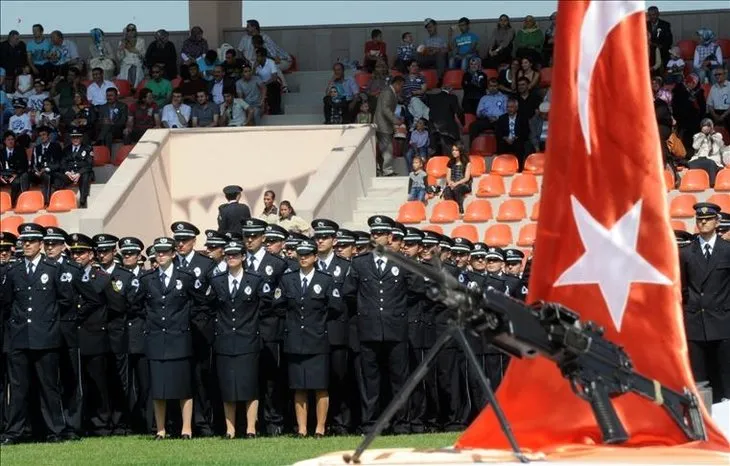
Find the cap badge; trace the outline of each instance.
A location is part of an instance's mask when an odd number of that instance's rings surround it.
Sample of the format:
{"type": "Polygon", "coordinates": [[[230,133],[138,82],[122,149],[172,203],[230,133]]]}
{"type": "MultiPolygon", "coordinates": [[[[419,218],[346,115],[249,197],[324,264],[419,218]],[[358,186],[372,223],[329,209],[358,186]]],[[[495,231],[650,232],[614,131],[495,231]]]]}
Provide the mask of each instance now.
{"type": "Polygon", "coordinates": [[[701,207],[700,211],[702,212],[700,213],[706,214],[708,212],[708,208],[706,206],[702,206],[704,207],[701,207]]]}
{"type": "Polygon", "coordinates": [[[379,217],[375,217],[374,222],[376,224],[378,224],[382,223],[382,219],[379,217]]]}
{"type": "Polygon", "coordinates": [[[246,224],[247,226],[251,226],[255,223],[251,220],[247,220],[246,224]]]}
{"type": "Polygon", "coordinates": [[[212,238],[213,237],[213,233],[212,232],[208,232],[207,235],[208,238],[212,238]]]}
{"type": "Polygon", "coordinates": [[[24,227],[24,231],[27,232],[28,232],[32,231],[32,227],[28,225],[24,227]]]}
{"type": "Polygon", "coordinates": [[[269,224],[269,226],[267,226],[265,230],[268,232],[269,232],[273,229],[272,228],[269,224]]]}
{"type": "Polygon", "coordinates": [[[76,242],[77,240],[78,242],[78,236],[77,234],[73,234],[72,236],[72,240],[76,242]]]}
{"type": "Polygon", "coordinates": [[[160,244],[167,244],[167,238],[160,238],[159,241],[160,244]]]}
{"type": "Polygon", "coordinates": [[[230,247],[236,247],[236,243],[232,241],[233,242],[231,242],[227,245],[230,247]]]}
{"type": "Polygon", "coordinates": [[[184,225],[182,223],[178,223],[180,224],[177,224],[176,229],[179,231],[184,229],[184,225]]]}
{"type": "Polygon", "coordinates": [[[131,240],[129,239],[125,239],[124,244],[127,245],[131,244],[131,240]]]}
{"type": "Polygon", "coordinates": [[[317,223],[317,227],[321,228],[325,227],[325,226],[324,222],[321,221],[317,223]]]}

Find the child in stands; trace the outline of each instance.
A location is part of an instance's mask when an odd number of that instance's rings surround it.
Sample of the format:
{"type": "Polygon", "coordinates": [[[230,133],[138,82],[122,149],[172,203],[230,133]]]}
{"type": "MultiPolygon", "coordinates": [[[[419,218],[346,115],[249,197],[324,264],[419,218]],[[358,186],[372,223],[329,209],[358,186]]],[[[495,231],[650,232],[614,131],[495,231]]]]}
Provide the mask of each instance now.
{"type": "Polygon", "coordinates": [[[428,186],[427,175],[424,169],[424,160],[419,156],[413,157],[412,166],[412,170],[409,174],[409,182],[408,189],[409,193],[408,198],[409,201],[420,201],[426,204],[426,194],[428,186]]]}
{"type": "Polygon", "coordinates": [[[402,44],[398,47],[396,61],[395,59],[394,68],[403,74],[407,74],[408,72],[406,64],[416,58],[416,48],[413,42],[413,36],[409,31],[402,34],[402,44]]]}
{"type": "Polygon", "coordinates": [[[22,67],[22,73],[16,76],[15,85],[15,92],[12,97],[19,98],[27,98],[33,94],[33,78],[30,65],[26,64],[22,67]]]}
{"type": "Polygon", "coordinates": [[[34,83],[34,89],[31,93],[27,98],[27,106],[30,111],[40,112],[43,111],[43,103],[45,99],[49,98],[49,95],[45,88],[45,82],[37,78],[34,83]]]}
{"type": "Polygon", "coordinates": [[[356,118],[356,122],[359,124],[372,124],[372,115],[370,111],[369,104],[367,101],[363,101],[360,105],[360,110],[356,118]]]}
{"type": "Polygon", "coordinates": [[[411,166],[414,156],[419,156],[425,164],[428,156],[428,150],[430,146],[430,142],[429,133],[426,127],[427,121],[422,118],[417,121],[414,129],[410,135],[409,147],[408,148],[405,155],[407,166],[411,166]]]}
{"type": "Polygon", "coordinates": [[[670,58],[666,66],[667,74],[665,82],[668,84],[678,84],[682,82],[684,78],[685,61],[680,56],[680,52],[679,47],[675,46],[669,50],[670,58]]]}
{"type": "Polygon", "coordinates": [[[379,58],[384,58],[387,63],[386,43],[382,39],[382,31],[379,29],[374,29],[371,34],[371,40],[366,42],[364,48],[364,67],[367,73],[372,73],[376,63],[379,58]]]}
{"type": "Polygon", "coordinates": [[[47,97],[43,102],[43,109],[41,112],[35,111],[32,115],[33,125],[34,129],[46,127],[50,130],[49,134],[51,142],[55,142],[58,136],[58,129],[60,121],[60,115],[54,101],[47,97]]]}

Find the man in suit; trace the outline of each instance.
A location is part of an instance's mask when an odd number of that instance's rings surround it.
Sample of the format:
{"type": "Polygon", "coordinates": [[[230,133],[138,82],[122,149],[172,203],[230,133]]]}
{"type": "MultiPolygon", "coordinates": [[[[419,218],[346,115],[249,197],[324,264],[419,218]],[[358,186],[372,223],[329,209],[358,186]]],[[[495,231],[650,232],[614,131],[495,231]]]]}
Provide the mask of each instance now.
{"type": "Polygon", "coordinates": [[[28,161],[25,152],[22,148],[16,146],[16,139],[14,133],[7,131],[3,137],[4,147],[2,150],[2,158],[0,158],[0,187],[10,186],[11,190],[11,203],[14,207],[21,193],[28,189],[28,161]]]}
{"type": "Polygon", "coordinates": [[[241,194],[243,190],[240,186],[230,185],[223,188],[223,192],[227,202],[218,206],[218,230],[222,233],[231,232],[240,233],[243,223],[243,221],[251,217],[250,209],[246,204],[240,203],[241,194]]]}
{"type": "Polygon", "coordinates": [[[382,90],[378,97],[375,110],[373,121],[377,127],[376,132],[378,148],[380,155],[381,163],[379,173],[384,176],[394,176],[393,165],[393,153],[392,141],[395,127],[403,123],[403,119],[396,116],[394,112],[404,83],[403,76],[396,76],[391,81],[390,85],[382,90]]]}
{"type": "Polygon", "coordinates": [[[23,243],[23,259],[8,267],[0,286],[0,308],[7,310],[7,327],[8,371],[10,392],[7,425],[2,445],[17,443],[26,429],[31,384],[35,385],[40,399],[32,401],[39,404],[47,434],[46,441],[59,441],[64,427],[64,422],[59,381],[59,349],[61,345],[61,335],[59,321],[61,309],[70,307],[74,300],[70,273],[63,272],[55,261],[44,258],[41,252],[45,229],[38,224],[24,223],[19,226],[19,238],[23,243]]]}
{"type": "Polygon", "coordinates": [[[650,6],[647,11],[647,30],[649,33],[650,44],[659,48],[663,63],[667,63],[669,56],[669,50],[672,46],[673,42],[673,37],[670,23],[659,18],[659,9],[655,6],[650,6]]]}
{"type": "Polygon", "coordinates": [[[37,131],[41,142],[34,147],[30,163],[29,176],[29,183],[40,184],[44,197],[44,205],[48,206],[51,195],[55,190],[63,186],[63,181],[64,175],[61,169],[63,157],[63,151],[60,145],[56,142],[51,141],[50,136],[50,129],[42,125],[37,131]]]}
{"type": "Polygon", "coordinates": [[[70,134],[71,144],[65,148],[62,169],[65,176],[63,179],[63,187],[70,185],[79,185],[79,207],[86,208],[90,189],[90,185],[93,177],[93,150],[91,146],[82,143],[83,136],[83,132],[76,128],[72,128],[70,134]]]}
{"type": "Polygon", "coordinates": [[[693,206],[696,212],[698,234],[690,245],[680,249],[680,265],[684,314],[690,360],[696,381],[708,381],[712,389],[714,402],[718,402],[725,398],[730,398],[730,243],[720,238],[716,231],[719,220],[720,207],[711,203],[698,203],[693,206]]]}
{"type": "Polygon", "coordinates": [[[464,126],[464,112],[459,104],[458,98],[450,92],[452,88],[444,87],[439,90],[429,93],[425,97],[425,103],[429,107],[431,120],[430,121],[432,132],[434,139],[431,144],[435,149],[437,153],[450,153],[451,147],[455,141],[460,140],[460,129],[456,122],[457,118],[464,126]]]}
{"type": "Polygon", "coordinates": [[[106,146],[111,150],[113,140],[117,139],[119,140],[123,138],[123,132],[126,126],[129,112],[126,104],[118,101],[118,90],[113,87],[106,90],[106,104],[96,107],[97,119],[98,124],[97,131],[97,144],[106,146]]]}
{"type": "Polygon", "coordinates": [[[525,117],[518,114],[518,102],[513,98],[507,100],[507,112],[498,118],[496,126],[497,152],[501,154],[513,154],[517,156],[519,163],[519,170],[523,170],[525,155],[525,145],[529,138],[529,122],[525,117]]]}

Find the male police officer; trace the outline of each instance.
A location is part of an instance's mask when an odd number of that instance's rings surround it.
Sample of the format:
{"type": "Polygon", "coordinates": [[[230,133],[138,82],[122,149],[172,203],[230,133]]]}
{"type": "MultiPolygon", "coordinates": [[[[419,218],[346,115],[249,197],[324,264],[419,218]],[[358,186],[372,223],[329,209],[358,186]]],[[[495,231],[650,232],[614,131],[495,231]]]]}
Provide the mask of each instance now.
{"type": "Polygon", "coordinates": [[[76,128],[72,128],[70,132],[71,144],[65,148],[62,169],[66,178],[62,180],[63,186],[74,185],[78,185],[80,199],[79,206],[86,209],[93,173],[93,150],[91,146],[82,143],[83,132],[76,128]]]}
{"type": "Polygon", "coordinates": [[[219,212],[218,217],[218,231],[223,233],[228,232],[233,232],[240,233],[244,221],[251,217],[250,209],[246,204],[240,203],[241,194],[243,190],[240,186],[231,185],[223,188],[223,192],[227,202],[218,207],[219,212]]]}

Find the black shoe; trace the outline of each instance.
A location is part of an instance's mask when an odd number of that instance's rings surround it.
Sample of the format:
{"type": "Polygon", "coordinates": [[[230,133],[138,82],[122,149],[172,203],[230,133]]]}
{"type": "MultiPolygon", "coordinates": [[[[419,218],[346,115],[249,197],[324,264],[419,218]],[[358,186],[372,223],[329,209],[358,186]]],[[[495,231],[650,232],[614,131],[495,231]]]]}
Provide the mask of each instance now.
{"type": "Polygon", "coordinates": [[[0,442],[0,446],[7,446],[17,444],[18,442],[16,439],[8,437],[7,437],[1,440],[0,442]]]}
{"type": "Polygon", "coordinates": [[[74,432],[69,432],[67,433],[62,435],[62,439],[66,441],[78,441],[82,438],[79,436],[74,432]]]}
{"type": "Polygon", "coordinates": [[[267,427],[267,434],[272,437],[274,437],[279,436],[283,434],[283,427],[279,426],[269,426],[271,427],[267,427]]]}
{"type": "Polygon", "coordinates": [[[86,209],[87,207],[87,202],[85,201],[81,202],[80,201],[79,208],[81,208],[86,209]]]}
{"type": "Polygon", "coordinates": [[[45,440],[46,443],[58,443],[63,441],[63,439],[57,436],[53,435],[49,435],[45,440]]]}
{"type": "Polygon", "coordinates": [[[342,427],[338,426],[339,427],[331,427],[329,431],[329,435],[334,436],[344,436],[348,435],[348,433],[346,429],[342,427]]]}
{"type": "Polygon", "coordinates": [[[111,435],[116,436],[124,436],[129,435],[130,432],[129,429],[123,428],[116,428],[112,431],[111,435]]]}
{"type": "Polygon", "coordinates": [[[215,435],[213,431],[209,428],[205,427],[198,430],[197,434],[196,432],[196,437],[201,437],[205,438],[214,437],[215,435]]]}
{"type": "Polygon", "coordinates": [[[192,438],[190,434],[182,434],[181,437],[182,440],[191,440],[192,438]]]}

